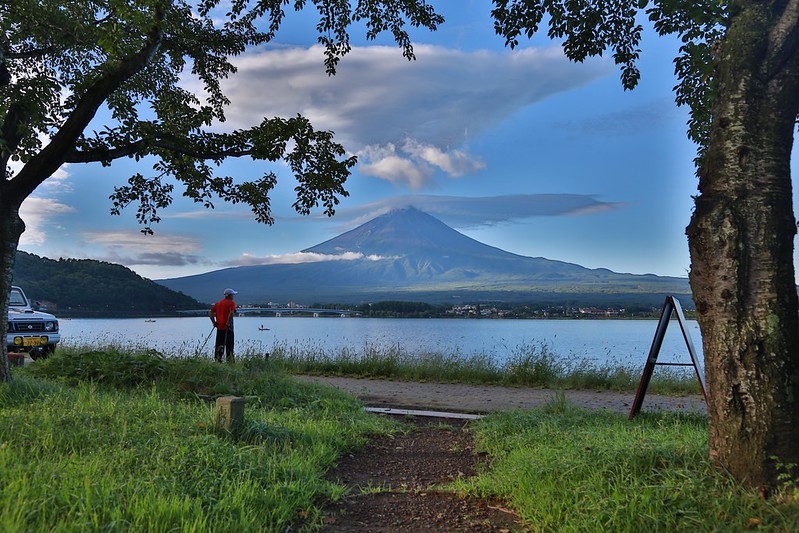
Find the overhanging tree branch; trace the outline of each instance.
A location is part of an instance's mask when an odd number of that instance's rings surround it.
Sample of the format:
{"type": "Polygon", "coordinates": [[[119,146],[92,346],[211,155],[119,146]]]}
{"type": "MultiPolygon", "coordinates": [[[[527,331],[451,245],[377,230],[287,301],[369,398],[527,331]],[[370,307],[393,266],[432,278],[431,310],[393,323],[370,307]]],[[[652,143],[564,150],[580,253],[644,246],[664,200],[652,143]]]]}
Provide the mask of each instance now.
{"type": "Polygon", "coordinates": [[[153,148],[167,151],[177,155],[182,155],[197,159],[221,160],[230,157],[240,157],[253,156],[256,152],[255,148],[247,149],[204,151],[180,145],[176,142],[172,142],[162,139],[145,140],[143,139],[126,145],[105,149],[98,149],[82,151],[76,150],[68,154],[64,159],[64,163],[88,163],[97,162],[108,164],[113,160],[138,155],[147,155],[151,153],[153,148]]]}
{"type": "Polygon", "coordinates": [[[799,0],[790,0],[785,5],[785,7],[779,17],[778,21],[769,35],[769,50],[771,58],[770,72],[766,74],[770,78],[776,73],[781,71],[796,55],[799,48],[799,0]]]}
{"type": "Polygon", "coordinates": [[[11,200],[19,204],[29,195],[48,177],[60,167],[76,142],[95,115],[99,108],[120,85],[145,68],[151,58],[157,51],[161,41],[166,11],[164,2],[157,4],[153,12],[153,23],[140,50],[111,65],[102,65],[99,70],[104,72],[99,75],[95,82],[90,85],[79,99],[69,117],[47,145],[37,154],[31,158],[12,181],[13,185],[8,192],[11,200]]]}
{"type": "Polygon", "coordinates": [[[56,53],[59,50],[54,47],[47,47],[45,48],[29,50],[24,52],[11,53],[7,53],[5,57],[10,60],[19,60],[34,59],[39,58],[56,53]]]}
{"type": "MultiPolygon", "coordinates": [[[[336,16],[323,20],[317,29],[320,38],[332,35],[333,55],[347,53],[335,47],[348,41],[348,26],[365,20],[368,39],[389,30],[407,57],[413,56],[404,23],[433,29],[444,20],[422,0],[373,0],[353,2],[338,0],[198,0],[137,0],[111,3],[101,0],[16,0],[0,4],[0,55],[13,52],[14,58],[0,57],[0,135],[0,158],[6,179],[0,180],[0,230],[0,301],[8,297],[15,253],[24,225],[18,214],[21,203],[65,162],[109,162],[122,157],[154,159],[152,176],[136,175],[110,197],[115,209],[138,202],[137,219],[144,224],[158,220],[157,210],[170,204],[175,184],[182,184],[184,196],[212,207],[211,199],[251,205],[256,221],[271,223],[269,195],[278,177],[268,169],[260,177],[246,181],[216,175],[216,167],[229,157],[248,157],[260,161],[284,159],[297,181],[295,209],[303,214],[322,203],[328,216],[346,193],[343,186],[355,162],[332,137],[332,132],[314,131],[306,118],[273,119],[251,129],[221,135],[204,132],[214,121],[224,121],[224,108],[231,103],[221,89],[221,81],[236,72],[230,58],[244,53],[249,48],[272,40],[282,21],[284,8],[300,11],[310,2],[322,13],[329,5],[336,16]],[[109,109],[108,120],[94,136],[85,131],[103,105],[109,109]],[[178,85],[189,70],[203,85],[195,93],[178,85]],[[7,165],[11,158],[25,165],[14,176],[7,165]],[[154,120],[143,119],[142,114],[155,115],[154,120]]],[[[0,381],[11,381],[4,345],[0,349],[0,381]]]]}

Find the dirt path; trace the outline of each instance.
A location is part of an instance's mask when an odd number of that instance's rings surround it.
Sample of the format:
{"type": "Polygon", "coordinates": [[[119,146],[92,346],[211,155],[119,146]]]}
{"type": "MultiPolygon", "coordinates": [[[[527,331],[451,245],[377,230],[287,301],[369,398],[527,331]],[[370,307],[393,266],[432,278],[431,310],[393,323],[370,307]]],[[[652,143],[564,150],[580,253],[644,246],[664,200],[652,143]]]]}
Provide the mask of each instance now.
{"type": "Polygon", "coordinates": [[[331,479],[348,487],[350,493],[340,501],[323,509],[324,532],[358,532],[413,533],[421,531],[440,532],[488,532],[503,533],[525,530],[518,516],[501,502],[491,502],[469,497],[463,497],[445,488],[447,484],[457,479],[474,476],[485,455],[474,453],[473,440],[467,422],[414,417],[405,421],[409,431],[400,434],[375,438],[367,447],[343,458],[330,475],[331,479]]]}
{"type": "MultiPolygon", "coordinates": [[[[367,407],[385,407],[459,412],[466,413],[483,413],[540,407],[551,401],[557,394],[555,390],[478,385],[424,383],[323,376],[303,376],[297,375],[296,379],[332,385],[359,397],[367,407]]],[[[633,392],[622,393],[609,391],[567,390],[562,392],[568,401],[578,406],[593,409],[605,409],[628,414],[635,396],[633,392]]],[[[677,397],[647,394],[643,403],[642,411],[655,410],[674,410],[706,413],[706,407],[701,395],[677,397]]]]}
{"type": "MultiPolygon", "coordinates": [[[[346,532],[407,533],[425,531],[445,533],[464,532],[504,533],[528,530],[514,511],[505,503],[461,496],[446,487],[456,479],[474,476],[488,457],[475,452],[469,421],[448,418],[404,417],[408,432],[375,438],[365,448],[342,458],[329,478],[348,487],[348,494],[337,503],[328,505],[323,511],[323,532],[346,532]]],[[[359,397],[367,407],[441,411],[453,413],[481,413],[538,407],[550,402],[558,394],[553,390],[455,384],[421,383],[319,376],[294,376],[301,380],[332,385],[359,397]]],[[[581,407],[629,413],[635,394],[604,391],[563,391],[567,400],[581,407]]],[[[647,394],[642,410],[679,410],[705,413],[706,409],[702,396],[674,397],[647,394]]]]}

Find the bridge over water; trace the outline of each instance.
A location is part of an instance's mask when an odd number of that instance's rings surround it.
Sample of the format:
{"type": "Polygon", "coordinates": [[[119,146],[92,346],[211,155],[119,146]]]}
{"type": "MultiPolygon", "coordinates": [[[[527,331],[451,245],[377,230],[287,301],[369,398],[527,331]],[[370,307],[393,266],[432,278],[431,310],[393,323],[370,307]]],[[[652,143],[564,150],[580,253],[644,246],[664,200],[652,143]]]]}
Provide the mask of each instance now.
{"type": "MultiPolygon", "coordinates": [[[[319,317],[325,315],[339,316],[343,318],[355,316],[360,316],[359,312],[351,310],[341,309],[313,308],[278,307],[238,307],[237,312],[238,316],[257,313],[262,314],[267,313],[272,314],[276,317],[280,317],[284,315],[295,316],[308,316],[319,317]]],[[[177,312],[181,314],[192,315],[208,315],[208,309],[196,309],[194,310],[182,310],[177,312]]]]}

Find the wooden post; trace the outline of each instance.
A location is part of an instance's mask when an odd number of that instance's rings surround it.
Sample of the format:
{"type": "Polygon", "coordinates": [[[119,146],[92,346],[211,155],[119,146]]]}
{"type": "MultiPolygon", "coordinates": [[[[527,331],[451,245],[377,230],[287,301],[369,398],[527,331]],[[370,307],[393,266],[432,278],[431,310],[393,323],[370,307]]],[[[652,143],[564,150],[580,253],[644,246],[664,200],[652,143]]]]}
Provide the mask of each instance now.
{"type": "Polygon", "coordinates": [[[244,398],[233,396],[218,397],[216,401],[217,417],[217,430],[233,434],[238,434],[244,426],[244,409],[245,403],[244,398]]]}

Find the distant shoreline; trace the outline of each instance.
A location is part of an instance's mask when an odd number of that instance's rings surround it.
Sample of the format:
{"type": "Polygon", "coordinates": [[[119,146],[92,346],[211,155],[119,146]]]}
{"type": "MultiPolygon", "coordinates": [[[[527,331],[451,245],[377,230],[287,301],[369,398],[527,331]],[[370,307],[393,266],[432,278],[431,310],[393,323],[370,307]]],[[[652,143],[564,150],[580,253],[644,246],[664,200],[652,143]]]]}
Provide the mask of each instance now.
{"type": "MultiPolygon", "coordinates": [[[[397,319],[420,320],[496,320],[568,320],[583,321],[587,320],[596,321],[619,320],[656,320],[661,316],[659,312],[646,315],[626,316],[557,316],[545,317],[541,316],[519,317],[483,317],[449,316],[414,317],[408,316],[371,316],[353,315],[346,318],[359,319],[397,319]]],[[[65,312],[50,309],[46,311],[55,314],[59,320],[70,319],[140,319],[177,318],[194,318],[206,316],[205,313],[190,314],[186,313],[152,314],[122,314],[110,313],[106,314],[98,313],[83,313],[65,312]]],[[[314,317],[308,314],[295,313],[297,314],[283,314],[280,319],[300,318],[331,318],[340,319],[339,315],[322,315],[314,317]]],[[[245,318],[275,318],[274,314],[253,314],[244,315],[245,318]]],[[[685,316],[690,320],[696,320],[693,312],[688,311],[685,316]]]]}

